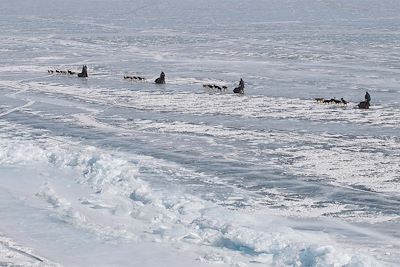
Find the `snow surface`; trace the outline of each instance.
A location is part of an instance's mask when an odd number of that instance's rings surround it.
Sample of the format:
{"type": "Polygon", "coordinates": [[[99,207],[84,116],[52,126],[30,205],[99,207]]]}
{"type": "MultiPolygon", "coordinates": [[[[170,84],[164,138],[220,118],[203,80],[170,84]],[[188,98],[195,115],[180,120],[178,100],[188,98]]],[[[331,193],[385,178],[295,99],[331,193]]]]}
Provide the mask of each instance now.
{"type": "Polygon", "coordinates": [[[400,1],[351,0],[320,1],[316,0],[196,1],[99,1],[38,1],[3,0],[0,18],[0,266],[347,266],[399,266],[400,248],[400,130],[399,47],[400,1]],[[67,69],[78,71],[84,63],[89,66],[89,79],[47,74],[48,69],[67,69]],[[348,106],[316,103],[315,96],[350,100],[348,106]],[[372,94],[371,110],[355,109],[367,90],[372,94]],[[245,80],[245,95],[239,96],[231,93],[241,77],[245,80]],[[226,92],[202,89],[205,83],[225,85],[230,89],[226,92]],[[159,86],[152,83],[162,70],[166,73],[167,84],[159,86]],[[148,80],[137,82],[123,80],[125,74],[143,76],[148,80]]]}

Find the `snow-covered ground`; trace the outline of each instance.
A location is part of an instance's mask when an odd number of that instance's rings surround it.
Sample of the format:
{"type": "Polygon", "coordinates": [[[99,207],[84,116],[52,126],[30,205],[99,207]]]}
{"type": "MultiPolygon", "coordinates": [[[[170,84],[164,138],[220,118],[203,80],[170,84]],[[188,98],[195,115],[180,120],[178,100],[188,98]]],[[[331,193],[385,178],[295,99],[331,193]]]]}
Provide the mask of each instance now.
{"type": "Polygon", "coordinates": [[[400,67],[400,2],[367,0],[197,1],[99,1],[10,1],[2,0],[0,14],[0,266],[358,266],[399,266],[400,251],[400,93],[398,76],[400,67]],[[78,72],[83,64],[89,65],[88,79],[47,73],[48,69],[69,69],[78,72]],[[315,96],[350,100],[348,106],[316,103],[315,96]],[[366,90],[373,96],[371,110],[355,109],[364,96],[366,90]],[[239,96],[231,93],[241,77],[245,80],[245,95],[239,96]],[[227,92],[207,90],[201,86],[207,83],[229,86],[227,92]],[[162,70],[166,73],[167,84],[159,86],[152,83],[162,70]],[[122,78],[127,74],[147,77],[146,81],[127,81],[122,78]]]}

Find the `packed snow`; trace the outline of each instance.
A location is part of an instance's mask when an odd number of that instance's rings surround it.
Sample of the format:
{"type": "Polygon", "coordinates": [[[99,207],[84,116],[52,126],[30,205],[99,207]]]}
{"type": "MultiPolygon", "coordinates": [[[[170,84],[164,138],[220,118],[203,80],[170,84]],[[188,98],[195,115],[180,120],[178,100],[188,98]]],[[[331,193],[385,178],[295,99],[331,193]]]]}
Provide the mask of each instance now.
{"type": "Polygon", "coordinates": [[[320,1],[316,0],[198,1],[99,1],[25,1],[2,1],[0,19],[0,266],[224,266],[241,267],[272,266],[398,266],[400,254],[400,97],[399,80],[400,34],[400,2],[388,0],[350,0],[320,1]],[[88,66],[89,78],[47,73],[49,69],[80,71],[83,64],[88,66]],[[356,108],[367,90],[372,95],[371,108],[365,111],[356,108]],[[349,100],[348,105],[323,104],[314,100],[321,97],[349,100]],[[236,95],[232,91],[242,77],[245,82],[245,95],[236,95]],[[228,91],[205,89],[202,84],[227,85],[228,91]],[[166,85],[152,83],[163,70],[166,74],[166,85]],[[146,81],[123,80],[124,75],[146,76],[146,81]]]}

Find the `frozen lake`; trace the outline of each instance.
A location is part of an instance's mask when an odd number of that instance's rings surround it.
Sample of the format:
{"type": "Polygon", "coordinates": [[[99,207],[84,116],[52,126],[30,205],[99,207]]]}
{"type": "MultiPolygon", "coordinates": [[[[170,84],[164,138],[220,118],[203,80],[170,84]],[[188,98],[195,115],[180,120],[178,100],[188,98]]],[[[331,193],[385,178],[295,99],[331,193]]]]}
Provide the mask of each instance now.
{"type": "Polygon", "coordinates": [[[26,266],[227,266],[398,266],[400,254],[400,30],[400,1],[351,0],[321,1],[317,0],[197,1],[135,1],[12,1],[0,0],[0,266],[16,264],[26,266]],[[47,69],[80,70],[84,64],[88,66],[89,78],[83,79],[71,76],[47,73],[47,69]],[[316,97],[347,99],[348,105],[321,104],[314,101],[316,97]],[[367,90],[372,96],[372,107],[368,110],[355,109],[367,90]],[[242,77],[245,82],[245,95],[236,95],[231,92],[242,77]],[[204,83],[229,87],[227,92],[202,88],[204,83]],[[166,85],[152,83],[163,70],[166,75],[166,85]],[[124,75],[146,76],[146,81],[123,80],[124,75]]]}

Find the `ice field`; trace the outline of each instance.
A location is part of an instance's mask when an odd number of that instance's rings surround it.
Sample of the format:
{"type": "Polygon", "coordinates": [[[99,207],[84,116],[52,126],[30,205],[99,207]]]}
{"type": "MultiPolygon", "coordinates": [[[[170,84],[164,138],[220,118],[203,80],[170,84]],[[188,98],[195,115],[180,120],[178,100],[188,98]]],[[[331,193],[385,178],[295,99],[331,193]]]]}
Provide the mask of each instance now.
{"type": "Polygon", "coordinates": [[[0,0],[0,266],[232,266],[236,267],[277,266],[400,266],[400,2],[392,0],[270,0],[130,1],[126,0],[50,1],[0,0]],[[88,66],[89,78],[47,73],[49,69],[80,71],[83,64],[88,66]],[[343,99],[350,101],[348,105],[323,104],[315,101],[316,97],[343,99]],[[356,107],[367,91],[372,95],[371,108],[364,111],[356,107]],[[232,91],[242,77],[245,82],[245,95],[236,95],[232,91]],[[228,86],[227,92],[202,88],[204,83],[228,86]],[[152,83],[163,70],[166,75],[166,85],[152,83]],[[124,75],[146,76],[146,81],[123,80],[124,75]]]}

